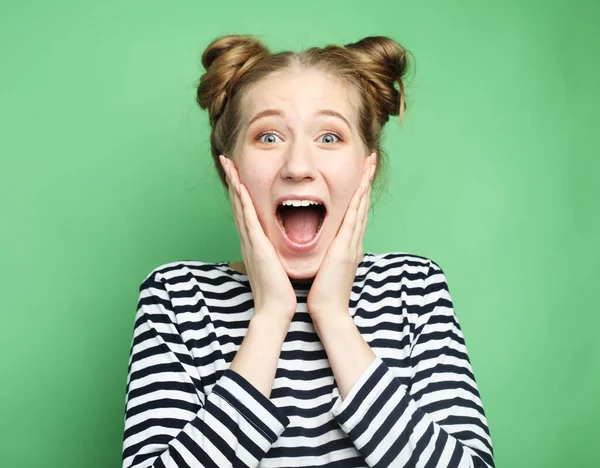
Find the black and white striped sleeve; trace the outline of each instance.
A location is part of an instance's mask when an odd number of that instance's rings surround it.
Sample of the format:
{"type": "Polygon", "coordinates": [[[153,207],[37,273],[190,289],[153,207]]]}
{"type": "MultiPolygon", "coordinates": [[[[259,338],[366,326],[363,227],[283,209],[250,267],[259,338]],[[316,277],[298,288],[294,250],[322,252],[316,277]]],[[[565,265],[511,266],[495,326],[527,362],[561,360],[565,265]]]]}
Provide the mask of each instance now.
{"type": "Polygon", "coordinates": [[[122,464],[123,468],[162,467],[209,467],[220,468],[233,466],[256,467],[289,423],[287,416],[266,397],[235,371],[226,369],[208,395],[204,394],[202,382],[193,358],[179,331],[174,307],[160,273],[152,272],[141,285],[129,360],[126,391],[122,464]]]}
{"type": "Polygon", "coordinates": [[[341,428],[348,434],[370,468],[411,466],[430,468],[477,467],[494,468],[493,450],[487,423],[460,326],[455,314],[445,275],[435,262],[431,261],[421,289],[422,297],[414,327],[410,356],[412,376],[409,388],[399,380],[378,355],[369,367],[361,376],[345,399],[338,398],[331,411],[341,428]]]}

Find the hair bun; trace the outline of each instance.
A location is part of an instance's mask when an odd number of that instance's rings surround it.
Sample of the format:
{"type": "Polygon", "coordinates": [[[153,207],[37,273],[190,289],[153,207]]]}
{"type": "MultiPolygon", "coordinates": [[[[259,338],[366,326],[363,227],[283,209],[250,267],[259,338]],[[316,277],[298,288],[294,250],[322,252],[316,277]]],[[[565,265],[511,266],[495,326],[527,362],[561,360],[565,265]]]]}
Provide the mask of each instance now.
{"type": "Polygon", "coordinates": [[[372,88],[371,93],[372,97],[381,103],[380,109],[387,115],[380,115],[382,122],[388,121],[389,115],[399,115],[402,120],[405,107],[404,90],[402,78],[406,73],[408,64],[407,53],[399,43],[385,36],[369,36],[355,43],[346,44],[345,48],[351,52],[362,78],[367,81],[368,87],[372,88]],[[393,86],[396,81],[399,85],[399,91],[393,86]]]}
{"type": "Polygon", "coordinates": [[[269,50],[257,39],[251,36],[241,35],[228,35],[213,40],[207,47],[202,56],[202,64],[206,70],[200,79],[197,90],[197,101],[202,109],[208,109],[211,126],[219,118],[229,97],[230,90],[234,89],[236,81],[261,58],[270,54],[269,50]]]}

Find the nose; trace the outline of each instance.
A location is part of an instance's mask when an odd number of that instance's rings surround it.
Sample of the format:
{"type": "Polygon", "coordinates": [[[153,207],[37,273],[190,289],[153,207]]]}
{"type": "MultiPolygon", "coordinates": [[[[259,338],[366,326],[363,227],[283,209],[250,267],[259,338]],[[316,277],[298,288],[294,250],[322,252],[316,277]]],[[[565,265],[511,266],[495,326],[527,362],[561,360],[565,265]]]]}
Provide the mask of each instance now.
{"type": "Polygon", "coordinates": [[[315,180],[317,171],[314,161],[313,155],[308,147],[300,144],[291,145],[285,154],[283,164],[280,173],[281,177],[288,180],[298,181],[307,180],[315,180]]]}

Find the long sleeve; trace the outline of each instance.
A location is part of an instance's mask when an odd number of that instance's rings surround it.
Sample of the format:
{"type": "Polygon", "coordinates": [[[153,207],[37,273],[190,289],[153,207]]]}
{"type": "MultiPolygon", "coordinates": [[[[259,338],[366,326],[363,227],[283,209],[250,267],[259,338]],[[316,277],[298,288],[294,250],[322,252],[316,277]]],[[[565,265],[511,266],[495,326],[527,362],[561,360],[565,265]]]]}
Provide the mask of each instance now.
{"type": "Polygon", "coordinates": [[[460,326],[455,313],[444,273],[435,262],[431,261],[423,282],[423,302],[414,306],[416,317],[411,327],[412,338],[409,361],[413,370],[409,386],[398,378],[378,355],[364,372],[343,401],[339,397],[331,410],[340,427],[348,435],[371,468],[398,467],[452,468],[457,467],[494,467],[493,450],[487,423],[460,326]]]}
{"type": "Polygon", "coordinates": [[[227,368],[218,379],[209,394],[204,393],[203,385],[192,355],[180,332],[176,312],[186,313],[178,306],[173,304],[161,273],[153,271],[141,285],[129,360],[126,392],[122,462],[123,468],[162,467],[256,467],[290,422],[285,414],[238,373],[227,368]]]}

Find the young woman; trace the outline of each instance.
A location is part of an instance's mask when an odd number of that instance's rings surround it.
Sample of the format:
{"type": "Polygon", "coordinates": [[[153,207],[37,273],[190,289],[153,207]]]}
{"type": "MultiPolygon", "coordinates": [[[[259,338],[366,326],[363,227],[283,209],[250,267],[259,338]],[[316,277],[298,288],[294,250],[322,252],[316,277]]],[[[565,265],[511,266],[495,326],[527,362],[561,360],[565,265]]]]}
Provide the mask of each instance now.
{"type": "Polygon", "coordinates": [[[492,445],[483,408],[443,271],[431,259],[406,253],[363,253],[362,243],[370,203],[371,187],[384,160],[380,142],[381,130],[391,115],[403,116],[406,54],[400,45],[387,37],[369,37],[353,44],[273,54],[254,37],[233,35],[214,40],[203,53],[204,73],[198,87],[197,102],[210,113],[212,152],[218,174],[228,191],[241,244],[242,261],[231,262],[182,261],[163,265],[152,271],[141,285],[127,378],[123,467],[493,467],[492,445]]]}

